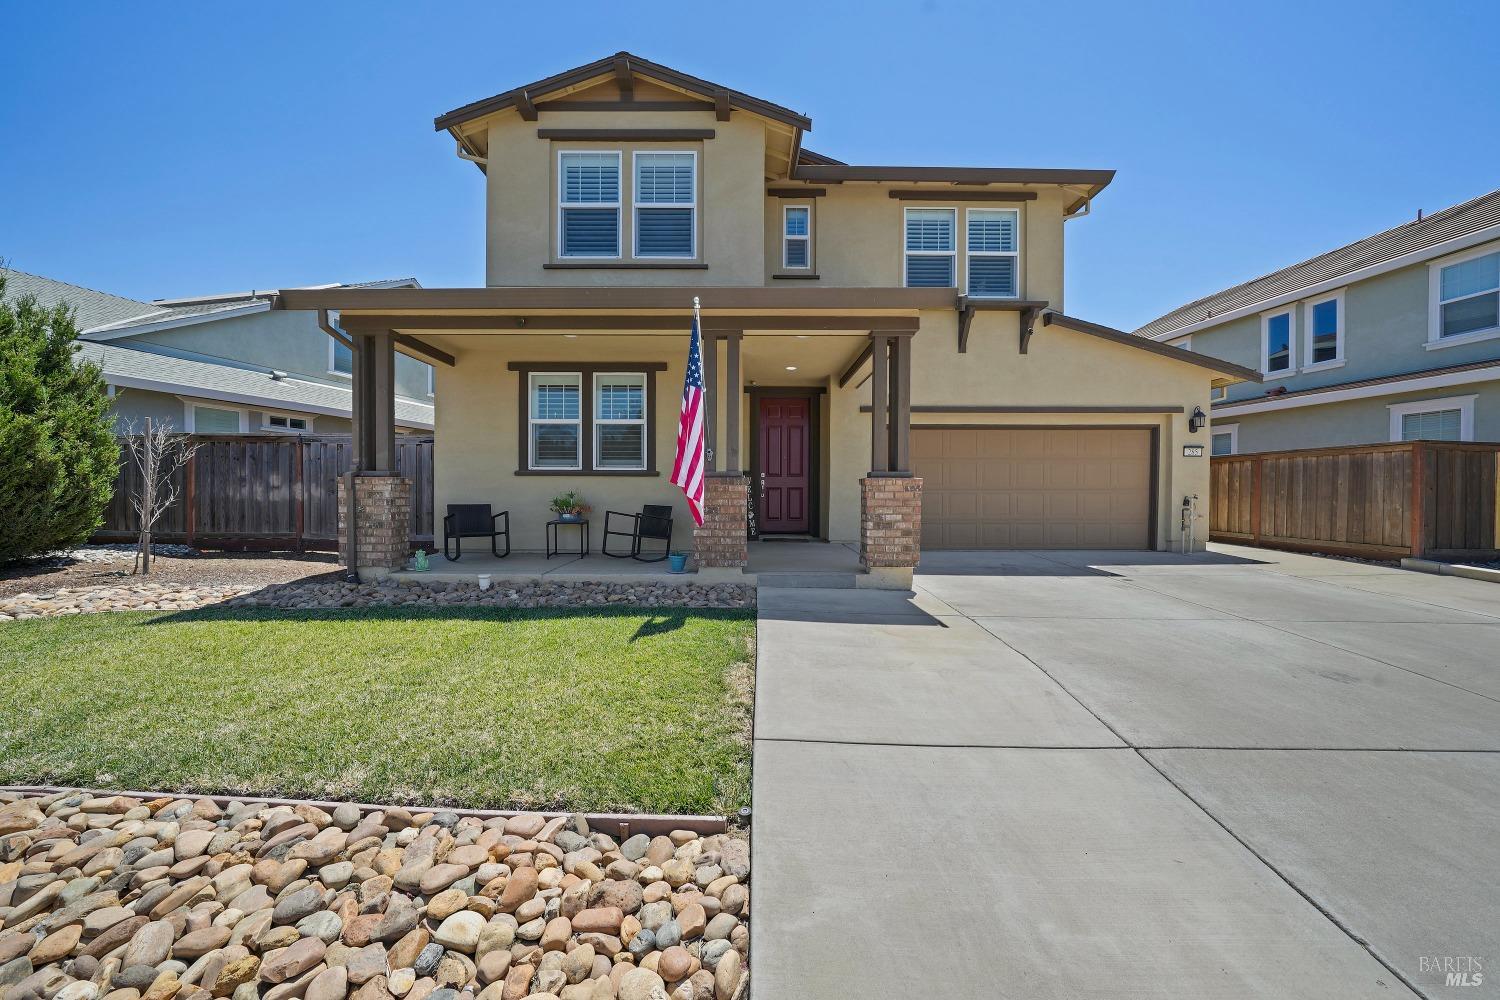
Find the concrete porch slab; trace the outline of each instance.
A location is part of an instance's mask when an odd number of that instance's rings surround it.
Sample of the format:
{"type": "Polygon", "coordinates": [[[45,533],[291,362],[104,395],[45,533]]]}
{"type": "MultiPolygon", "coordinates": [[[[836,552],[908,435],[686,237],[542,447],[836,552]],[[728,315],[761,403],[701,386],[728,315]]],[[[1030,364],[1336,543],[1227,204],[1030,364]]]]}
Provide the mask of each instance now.
{"type": "Polygon", "coordinates": [[[1124,620],[985,618],[978,623],[1040,666],[1133,745],[1151,747],[1365,748],[1369,749],[1500,750],[1500,704],[1391,666],[1279,629],[1248,621],[1128,621],[1124,620]]]}
{"type": "MultiPolygon", "coordinates": [[[[676,574],[670,573],[667,562],[643,563],[628,559],[616,559],[593,553],[585,557],[574,555],[558,555],[549,559],[540,552],[513,552],[509,557],[496,558],[489,554],[463,556],[459,561],[449,562],[440,554],[430,557],[431,570],[423,573],[406,570],[391,572],[388,577],[401,581],[433,583],[475,583],[480,574],[489,574],[494,583],[579,582],[607,582],[641,584],[679,585],[726,582],[721,579],[700,579],[695,572],[676,574]]],[[[739,581],[753,584],[753,580],[739,581]]]]}
{"type": "Polygon", "coordinates": [[[1145,753],[1175,783],[1345,926],[1354,928],[1371,949],[1428,996],[1453,999],[1500,996],[1500,983],[1493,978],[1500,960],[1500,898],[1492,877],[1500,868],[1500,798],[1500,754],[1472,754],[1166,750],[1145,753]],[[1483,963],[1484,986],[1446,986],[1443,972],[1424,967],[1423,957],[1475,956],[1483,963]]]}
{"type": "Polygon", "coordinates": [[[772,1000],[800,998],[1025,997],[1029,1000],[1076,1000],[1081,997],[1189,997],[1211,1000],[1275,997],[1279,1000],[1363,1000],[1414,996],[1378,962],[1238,844],[1134,753],[1126,750],[970,749],[795,743],[757,740],[755,767],[757,914],[775,914],[756,928],[755,996],[772,1000]]]}

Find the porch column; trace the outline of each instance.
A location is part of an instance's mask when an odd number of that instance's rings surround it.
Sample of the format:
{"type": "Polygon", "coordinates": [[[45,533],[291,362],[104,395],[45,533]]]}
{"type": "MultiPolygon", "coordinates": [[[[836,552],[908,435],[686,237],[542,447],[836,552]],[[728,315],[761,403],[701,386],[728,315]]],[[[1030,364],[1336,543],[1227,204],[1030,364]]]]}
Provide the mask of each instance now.
{"type": "Polygon", "coordinates": [[[409,552],[411,480],[396,473],[394,364],[394,339],[391,331],[351,331],[353,363],[351,375],[351,470],[338,481],[338,504],[340,558],[352,577],[379,578],[404,566],[409,552]]]}
{"type": "Polygon", "coordinates": [[[717,472],[719,455],[718,446],[718,380],[717,376],[718,338],[714,334],[702,332],[702,362],[704,385],[704,425],[705,475],[711,475],[717,472]]]}
{"type": "Polygon", "coordinates": [[[743,395],[740,358],[741,330],[705,332],[705,380],[714,389],[707,417],[712,423],[705,427],[710,453],[705,480],[704,523],[693,530],[700,577],[733,579],[741,575],[748,560],[748,502],[749,482],[741,467],[740,448],[743,395]],[[717,356],[719,341],[726,342],[723,402],[724,410],[722,451],[719,447],[717,356]]]}
{"type": "Polygon", "coordinates": [[[871,418],[871,471],[861,482],[861,518],[860,559],[866,573],[860,584],[880,588],[909,589],[919,556],[922,481],[912,475],[910,455],[910,409],[911,351],[910,334],[872,333],[871,418]]]}

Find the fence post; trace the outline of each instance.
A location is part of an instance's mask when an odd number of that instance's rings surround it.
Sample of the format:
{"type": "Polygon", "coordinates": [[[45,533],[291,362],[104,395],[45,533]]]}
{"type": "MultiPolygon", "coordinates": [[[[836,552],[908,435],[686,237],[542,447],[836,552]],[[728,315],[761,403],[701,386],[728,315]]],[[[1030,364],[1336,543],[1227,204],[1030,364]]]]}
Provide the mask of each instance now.
{"type": "Polygon", "coordinates": [[[1425,552],[1424,483],[1425,447],[1419,442],[1413,442],[1411,446],[1410,463],[1411,470],[1410,475],[1411,483],[1410,546],[1412,558],[1422,558],[1425,552]]]}
{"type": "Polygon", "coordinates": [[[296,437],[293,457],[294,467],[293,474],[295,494],[295,529],[294,550],[299,553],[304,552],[304,541],[306,482],[304,471],[304,437],[300,434],[296,437]]]}
{"type": "Polygon", "coordinates": [[[196,518],[196,447],[188,458],[185,473],[186,478],[184,511],[186,544],[190,547],[194,546],[196,518]]]}
{"type": "Polygon", "coordinates": [[[1262,531],[1261,523],[1262,507],[1262,459],[1259,455],[1252,459],[1251,471],[1252,480],[1250,512],[1252,532],[1252,544],[1257,546],[1261,543],[1262,531]]]}

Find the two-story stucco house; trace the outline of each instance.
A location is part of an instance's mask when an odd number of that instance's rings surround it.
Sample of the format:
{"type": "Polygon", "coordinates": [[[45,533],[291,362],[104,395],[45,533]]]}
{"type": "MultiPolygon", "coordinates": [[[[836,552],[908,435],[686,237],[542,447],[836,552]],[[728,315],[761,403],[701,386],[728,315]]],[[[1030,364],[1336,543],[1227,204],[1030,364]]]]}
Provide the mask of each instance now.
{"type": "Polygon", "coordinates": [[[390,359],[402,351],[436,363],[435,493],[439,516],[450,503],[486,503],[509,512],[514,546],[540,550],[551,495],[578,489],[597,513],[674,503],[674,546],[695,551],[701,574],[738,574],[750,557],[747,538],[800,537],[859,546],[870,585],[907,584],[921,548],[1162,548],[1179,545],[1183,497],[1208,494],[1206,412],[1213,387],[1257,376],[1242,367],[1071,318],[1064,313],[1064,232],[1113,178],[1111,170],[849,165],[805,149],[810,119],[790,109],[623,52],[459,108],[435,120],[484,177],[488,232],[487,287],[282,291],[278,308],[333,311],[355,350],[358,565],[377,575],[400,562],[401,485],[392,474],[390,359]],[[669,483],[694,298],[701,300],[710,422],[707,522],[694,532],[679,491],[669,483]]]}
{"type": "MultiPolygon", "coordinates": [[[[120,432],[142,428],[145,418],[188,432],[220,434],[251,433],[349,433],[352,359],[349,349],[320,330],[314,316],[272,310],[275,293],[266,291],[142,301],[6,268],[4,297],[10,301],[29,295],[46,308],[64,304],[73,310],[79,359],[99,365],[111,397],[111,409],[120,432]]],[[[399,431],[424,432],[432,430],[432,368],[419,360],[401,358],[395,373],[396,418],[399,431]]],[[[416,287],[412,278],[328,287],[416,287]]]]}
{"type": "Polygon", "coordinates": [[[1496,191],[1182,306],[1134,331],[1140,336],[1253,367],[1261,373],[1263,384],[1245,383],[1216,390],[1213,411],[1213,452],[1224,454],[1412,440],[1500,441],[1500,191],[1496,191]]]}

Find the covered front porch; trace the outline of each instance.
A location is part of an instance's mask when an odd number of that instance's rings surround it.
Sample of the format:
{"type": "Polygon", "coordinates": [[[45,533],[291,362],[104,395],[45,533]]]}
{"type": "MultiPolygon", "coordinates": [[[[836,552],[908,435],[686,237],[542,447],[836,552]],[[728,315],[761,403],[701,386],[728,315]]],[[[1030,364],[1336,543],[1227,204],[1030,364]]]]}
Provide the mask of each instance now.
{"type": "Polygon", "coordinates": [[[364,578],[404,573],[407,555],[398,529],[407,500],[393,464],[393,360],[400,351],[435,365],[435,506],[439,544],[447,505],[481,503],[509,514],[511,556],[496,560],[485,541],[468,544],[458,563],[434,555],[427,579],[563,579],[568,577],[676,579],[663,564],[604,558],[600,550],[607,512],[635,513],[652,504],[671,508],[670,551],[689,553],[696,582],[742,581],[746,575],[821,575],[845,585],[908,587],[918,553],[921,483],[911,475],[911,345],[925,309],[952,305],[951,291],[910,289],[400,289],[287,292],[281,307],[325,309],[325,331],[348,344],[354,357],[354,472],[341,487],[341,547],[364,578]],[[694,295],[701,298],[706,419],[705,524],[695,528],[679,490],[669,482],[694,295]],[[590,507],[591,554],[585,558],[542,558],[551,497],[575,490],[590,507]]]}

